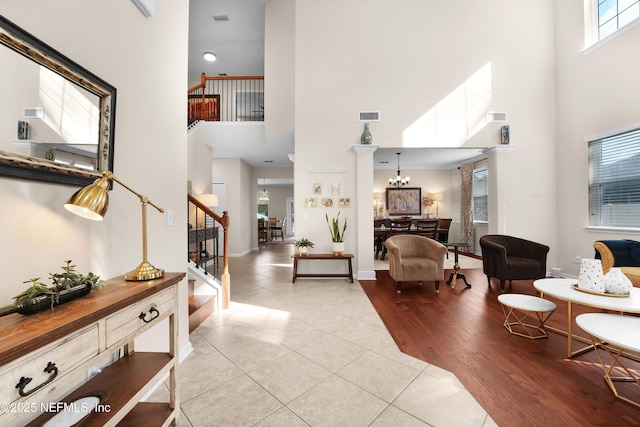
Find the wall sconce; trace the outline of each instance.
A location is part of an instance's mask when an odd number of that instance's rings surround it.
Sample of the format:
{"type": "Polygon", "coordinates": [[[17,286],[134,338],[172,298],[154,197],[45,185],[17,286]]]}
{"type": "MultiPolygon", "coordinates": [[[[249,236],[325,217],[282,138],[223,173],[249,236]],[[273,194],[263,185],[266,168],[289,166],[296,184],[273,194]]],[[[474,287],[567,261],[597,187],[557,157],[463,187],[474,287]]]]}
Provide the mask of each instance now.
{"type": "Polygon", "coordinates": [[[164,210],[153,203],[145,196],[138,193],[117,179],[113,175],[110,171],[106,171],[102,177],[97,179],[92,183],[82,188],[71,196],[64,206],[69,211],[84,218],[96,221],[101,221],[106,213],[108,206],[108,194],[109,180],[116,182],[137,196],[140,200],[142,207],[142,251],[143,261],[136,269],[130,272],[125,275],[125,280],[132,281],[143,281],[161,278],[164,274],[164,270],[155,267],[147,261],[147,204],[154,207],[163,214],[164,210]]]}

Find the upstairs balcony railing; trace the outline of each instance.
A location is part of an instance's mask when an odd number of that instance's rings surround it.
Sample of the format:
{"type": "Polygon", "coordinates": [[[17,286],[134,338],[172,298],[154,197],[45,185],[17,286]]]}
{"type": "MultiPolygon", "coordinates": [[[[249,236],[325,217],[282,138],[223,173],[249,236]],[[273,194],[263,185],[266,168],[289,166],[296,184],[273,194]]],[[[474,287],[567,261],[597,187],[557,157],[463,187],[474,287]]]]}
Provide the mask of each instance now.
{"type": "Polygon", "coordinates": [[[203,73],[199,84],[188,89],[188,126],[199,120],[210,121],[264,121],[264,76],[207,76],[203,73]]]}

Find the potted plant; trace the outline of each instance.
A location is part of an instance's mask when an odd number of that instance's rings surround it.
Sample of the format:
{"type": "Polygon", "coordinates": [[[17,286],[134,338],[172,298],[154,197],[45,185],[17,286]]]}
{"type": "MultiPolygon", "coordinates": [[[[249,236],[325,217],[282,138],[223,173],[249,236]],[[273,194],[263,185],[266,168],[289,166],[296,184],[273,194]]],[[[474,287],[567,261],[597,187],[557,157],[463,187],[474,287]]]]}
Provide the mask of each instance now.
{"type": "Polygon", "coordinates": [[[345,246],[344,241],[344,234],[347,228],[347,222],[346,217],[342,226],[342,230],[340,226],[339,221],[340,210],[337,215],[330,221],[327,214],[325,214],[326,220],[330,230],[332,238],[332,251],[334,256],[344,255],[345,246]]]}
{"type": "Polygon", "coordinates": [[[56,306],[86,295],[93,289],[98,289],[102,287],[104,282],[100,277],[90,272],[86,275],[81,274],[76,272],[75,265],[71,265],[71,260],[67,260],[62,268],[63,273],[50,273],[50,278],[53,282],[53,286],[49,287],[40,281],[40,278],[33,278],[23,282],[31,284],[29,288],[14,298],[16,302],[10,306],[0,307],[0,316],[16,313],[27,315],[32,314],[48,309],[52,309],[56,306]]]}
{"type": "Polygon", "coordinates": [[[314,243],[310,241],[306,238],[303,238],[294,242],[294,245],[298,250],[299,255],[302,256],[308,255],[308,248],[312,248],[314,247],[314,243]]]}

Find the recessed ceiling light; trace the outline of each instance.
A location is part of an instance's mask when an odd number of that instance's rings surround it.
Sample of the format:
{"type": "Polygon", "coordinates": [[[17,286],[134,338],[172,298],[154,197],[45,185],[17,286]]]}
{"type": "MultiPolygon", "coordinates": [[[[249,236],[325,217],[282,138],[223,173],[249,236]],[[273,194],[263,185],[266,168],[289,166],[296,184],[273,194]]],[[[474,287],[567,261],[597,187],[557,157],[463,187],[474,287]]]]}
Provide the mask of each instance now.
{"type": "Polygon", "coordinates": [[[216,55],[212,52],[205,52],[203,55],[204,59],[207,61],[212,62],[216,60],[216,55]]]}

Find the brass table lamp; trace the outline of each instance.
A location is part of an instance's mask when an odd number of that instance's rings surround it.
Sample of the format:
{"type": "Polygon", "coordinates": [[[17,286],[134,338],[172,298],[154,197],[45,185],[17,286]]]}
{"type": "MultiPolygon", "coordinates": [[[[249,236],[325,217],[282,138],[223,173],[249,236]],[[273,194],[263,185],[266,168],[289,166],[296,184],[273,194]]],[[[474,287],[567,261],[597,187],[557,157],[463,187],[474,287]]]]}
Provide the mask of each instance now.
{"type": "Polygon", "coordinates": [[[161,278],[164,274],[164,270],[155,267],[147,261],[147,204],[154,207],[163,214],[164,210],[153,203],[145,196],[138,193],[120,181],[110,171],[106,171],[102,177],[97,179],[92,183],[82,188],[72,195],[65,204],[64,207],[71,212],[82,217],[96,221],[101,221],[106,213],[108,206],[108,196],[109,180],[116,182],[137,196],[140,200],[142,207],[142,240],[143,262],[134,270],[125,275],[125,280],[132,281],[143,281],[161,278]]]}

